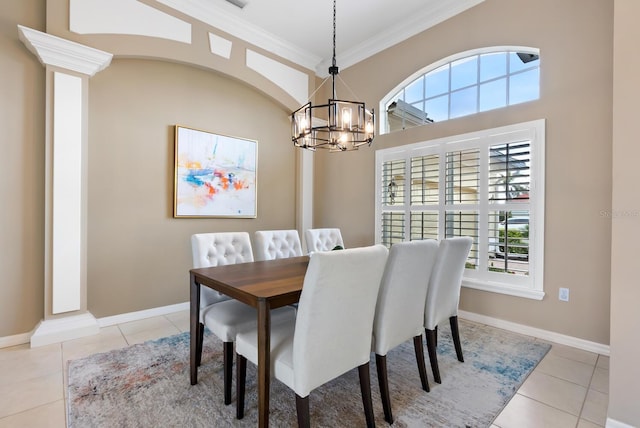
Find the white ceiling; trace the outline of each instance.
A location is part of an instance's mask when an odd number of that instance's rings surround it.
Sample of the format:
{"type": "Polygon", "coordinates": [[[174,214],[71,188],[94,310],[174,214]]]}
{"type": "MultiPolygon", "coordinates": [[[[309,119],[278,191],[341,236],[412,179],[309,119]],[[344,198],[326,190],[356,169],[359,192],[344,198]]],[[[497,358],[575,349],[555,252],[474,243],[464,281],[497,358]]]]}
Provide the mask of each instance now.
{"type": "MultiPolygon", "coordinates": [[[[215,27],[234,36],[277,54],[300,65],[316,71],[319,76],[325,76],[332,57],[333,19],[333,0],[239,0],[247,3],[242,9],[224,0],[157,0],[158,2],[215,27]]],[[[338,0],[336,8],[336,53],[338,66],[343,69],[484,1],[477,0],[338,0]]]]}

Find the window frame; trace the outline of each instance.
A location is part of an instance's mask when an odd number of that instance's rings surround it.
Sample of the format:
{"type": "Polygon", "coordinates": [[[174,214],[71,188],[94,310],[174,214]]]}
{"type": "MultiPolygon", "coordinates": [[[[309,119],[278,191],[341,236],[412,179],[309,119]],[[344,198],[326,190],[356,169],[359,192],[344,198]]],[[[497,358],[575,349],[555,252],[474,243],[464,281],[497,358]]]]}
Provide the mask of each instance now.
{"type": "MultiPolygon", "coordinates": [[[[410,75],[390,91],[387,94],[379,103],[379,109],[381,120],[379,120],[378,129],[379,135],[387,134],[391,132],[389,128],[389,120],[387,116],[387,109],[389,105],[399,92],[409,87],[416,82],[416,80],[438,69],[443,67],[471,57],[477,56],[479,61],[479,55],[490,54],[520,52],[539,55],[541,51],[537,48],[524,46],[491,46],[460,52],[439,60],[424,67],[410,75]]],[[[474,85],[451,89],[451,82],[449,82],[449,91],[444,93],[427,97],[423,87],[424,101],[446,95],[448,96],[449,110],[451,107],[451,95],[459,93],[462,89],[477,88],[479,92],[481,85],[493,82],[502,78],[507,78],[506,98],[506,105],[499,107],[494,107],[484,110],[480,109],[481,102],[478,94],[476,101],[475,111],[472,113],[454,116],[450,116],[450,110],[448,119],[435,121],[436,123],[459,118],[478,113],[521,103],[519,102],[511,104],[509,101],[509,79],[522,73],[521,69],[512,73],[508,71],[505,76],[493,77],[485,81],[480,81],[480,77],[474,85]]],[[[430,118],[427,119],[426,113],[422,112],[426,121],[422,126],[433,122],[430,118]]],[[[538,82],[538,92],[540,89],[540,82],[538,82]]],[[[480,74],[480,65],[478,65],[478,71],[480,74]]],[[[507,55],[507,62],[508,64],[509,58],[507,55]]]]}
{"type": "MultiPolygon", "coordinates": [[[[411,205],[411,186],[405,183],[403,187],[404,196],[402,205],[384,205],[383,196],[383,166],[387,161],[404,160],[405,165],[404,177],[411,177],[411,159],[420,156],[435,154],[439,156],[439,188],[440,196],[437,206],[438,218],[438,240],[445,236],[445,226],[444,215],[447,210],[477,210],[479,218],[478,237],[478,269],[465,269],[463,286],[480,290],[540,300],[544,297],[544,252],[545,174],[545,118],[521,123],[384,149],[376,150],[375,157],[375,243],[382,243],[382,222],[383,212],[404,213],[404,228],[402,240],[407,241],[411,239],[411,212],[435,211],[436,205],[411,205]],[[490,148],[495,145],[518,142],[525,140],[530,141],[531,158],[530,162],[529,215],[529,275],[512,275],[505,273],[490,272],[488,268],[489,240],[488,233],[489,211],[495,211],[496,204],[491,204],[488,199],[489,177],[488,169],[490,148]],[[481,188],[477,204],[457,204],[453,206],[445,201],[445,174],[446,152],[477,148],[481,151],[479,178],[481,188]]],[[[506,203],[501,206],[502,210],[516,210],[523,208],[516,203],[506,203]]]]}

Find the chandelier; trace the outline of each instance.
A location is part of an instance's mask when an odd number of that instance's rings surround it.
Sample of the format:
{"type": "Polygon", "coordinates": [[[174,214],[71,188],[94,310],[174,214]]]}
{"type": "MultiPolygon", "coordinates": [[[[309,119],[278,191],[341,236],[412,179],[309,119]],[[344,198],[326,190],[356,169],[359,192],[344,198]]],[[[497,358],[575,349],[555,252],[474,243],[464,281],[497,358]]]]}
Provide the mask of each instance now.
{"type": "MultiPolygon", "coordinates": [[[[332,84],[332,97],[327,104],[313,105],[310,101],[291,114],[292,128],[292,140],[295,146],[312,150],[320,148],[336,152],[343,151],[356,150],[364,144],[371,145],[374,137],[375,121],[374,111],[366,109],[365,102],[338,100],[336,93],[336,78],[339,72],[336,63],[336,0],[334,0],[333,9],[333,50],[332,65],[328,68],[332,84]],[[314,117],[323,118],[317,121],[323,123],[314,125],[314,117]]],[[[320,89],[329,78],[328,76],[316,90],[320,89]]]]}

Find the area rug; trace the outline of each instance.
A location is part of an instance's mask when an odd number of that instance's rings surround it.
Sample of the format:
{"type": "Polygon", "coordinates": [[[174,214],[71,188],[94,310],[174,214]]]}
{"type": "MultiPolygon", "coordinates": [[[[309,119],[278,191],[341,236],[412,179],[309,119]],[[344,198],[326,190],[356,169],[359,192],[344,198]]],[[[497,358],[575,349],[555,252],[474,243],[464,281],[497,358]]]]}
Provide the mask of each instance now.
{"type": "MultiPolygon", "coordinates": [[[[256,369],[248,363],[245,415],[243,420],[235,420],[235,391],[232,404],[225,407],[222,397],[222,344],[214,335],[206,334],[202,364],[199,369],[197,385],[189,385],[189,332],[71,361],[68,366],[68,426],[74,428],[101,427],[253,427],[257,425],[256,369]]],[[[395,427],[489,427],[494,420],[549,349],[550,345],[525,336],[460,319],[460,331],[465,362],[457,362],[448,326],[440,326],[437,355],[443,384],[434,384],[427,359],[431,393],[421,389],[412,340],[400,346],[387,355],[389,383],[395,427]]],[[[353,370],[313,391],[310,396],[311,419],[313,427],[365,427],[357,370],[353,370]]],[[[275,379],[271,384],[270,425],[274,427],[297,427],[294,393],[275,379]]],[[[386,426],[379,395],[374,358],[371,360],[371,383],[376,424],[386,426]]]]}

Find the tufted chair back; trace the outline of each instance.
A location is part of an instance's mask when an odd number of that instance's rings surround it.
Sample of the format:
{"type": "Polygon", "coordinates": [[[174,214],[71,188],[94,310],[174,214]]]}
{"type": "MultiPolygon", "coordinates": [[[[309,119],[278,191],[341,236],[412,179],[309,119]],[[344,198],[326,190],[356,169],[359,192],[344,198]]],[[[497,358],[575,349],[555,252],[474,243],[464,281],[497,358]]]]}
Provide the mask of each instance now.
{"type": "MultiPolygon", "coordinates": [[[[205,327],[219,339],[223,342],[223,384],[224,402],[227,406],[231,402],[232,368],[234,343],[239,332],[249,329],[256,325],[257,313],[254,308],[238,300],[232,299],[203,285],[200,289],[200,322],[197,335],[195,367],[200,366],[203,346],[205,327]]],[[[228,232],[226,233],[212,233],[196,234],[191,237],[194,268],[212,267],[253,262],[254,258],[249,234],[245,232],[228,232]]],[[[273,309],[269,312],[274,325],[287,320],[295,320],[295,309],[287,307],[273,309]]]]}
{"type": "Polygon", "coordinates": [[[305,234],[307,249],[309,253],[319,251],[329,251],[339,245],[344,248],[344,245],[340,229],[338,228],[320,228],[316,229],[308,229],[305,234]]]}
{"type": "Polygon", "coordinates": [[[256,259],[260,261],[302,256],[303,256],[299,235],[297,230],[270,230],[266,231],[255,231],[256,259]]]}
{"type": "MultiPolygon", "coordinates": [[[[254,261],[250,237],[247,232],[223,232],[219,233],[208,233],[194,234],[191,238],[193,261],[193,268],[199,268],[210,267],[248,262],[254,261]]],[[[203,308],[220,301],[227,300],[228,297],[207,287],[202,287],[201,296],[201,308],[203,308]]]]}

